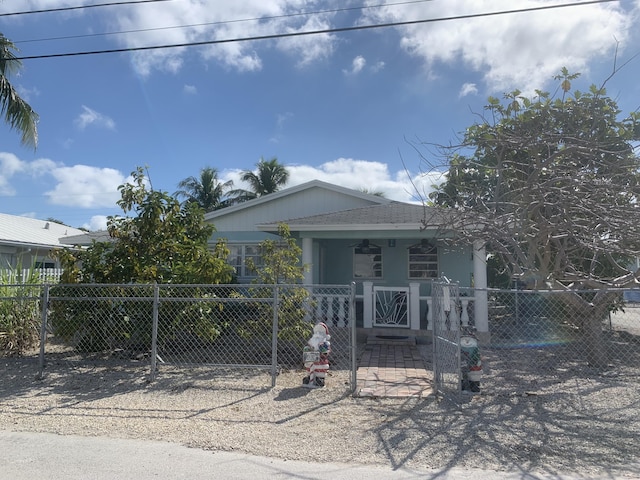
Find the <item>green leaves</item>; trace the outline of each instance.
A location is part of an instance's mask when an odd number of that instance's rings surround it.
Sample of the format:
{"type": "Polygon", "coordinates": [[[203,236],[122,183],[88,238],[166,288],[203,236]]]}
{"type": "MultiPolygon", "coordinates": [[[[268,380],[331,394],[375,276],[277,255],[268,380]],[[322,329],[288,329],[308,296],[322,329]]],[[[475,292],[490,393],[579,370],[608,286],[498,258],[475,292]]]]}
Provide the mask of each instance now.
{"type": "Polygon", "coordinates": [[[214,225],[204,223],[204,212],[195,202],[188,202],[182,206],[177,199],[162,191],[149,190],[143,170],[139,168],[131,174],[134,182],[120,186],[121,198],[118,204],[126,214],[132,213],[136,215],[110,217],[108,221],[108,231],[112,240],[105,242],[97,242],[76,256],[66,253],[66,263],[82,262],[81,281],[101,283],[229,283],[232,278],[232,268],[226,262],[228,251],[223,243],[217,244],[213,252],[209,250],[208,241],[214,230],[214,225]]]}

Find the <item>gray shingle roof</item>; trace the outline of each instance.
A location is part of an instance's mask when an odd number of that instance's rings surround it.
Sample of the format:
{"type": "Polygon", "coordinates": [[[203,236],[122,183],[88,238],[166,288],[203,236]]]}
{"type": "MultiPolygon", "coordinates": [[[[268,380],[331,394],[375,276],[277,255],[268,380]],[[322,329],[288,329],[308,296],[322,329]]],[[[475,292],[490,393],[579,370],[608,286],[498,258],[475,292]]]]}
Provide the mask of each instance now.
{"type": "MultiPolygon", "coordinates": [[[[442,209],[420,205],[397,202],[392,202],[385,205],[376,205],[293,219],[281,219],[293,230],[299,230],[326,229],[332,227],[343,229],[347,226],[372,229],[380,229],[388,226],[392,228],[403,227],[409,229],[419,228],[423,226],[422,220],[426,220],[427,226],[435,228],[446,226],[448,216],[452,213],[442,209]]],[[[277,224],[258,225],[260,230],[269,230],[277,228],[277,224]]]]}

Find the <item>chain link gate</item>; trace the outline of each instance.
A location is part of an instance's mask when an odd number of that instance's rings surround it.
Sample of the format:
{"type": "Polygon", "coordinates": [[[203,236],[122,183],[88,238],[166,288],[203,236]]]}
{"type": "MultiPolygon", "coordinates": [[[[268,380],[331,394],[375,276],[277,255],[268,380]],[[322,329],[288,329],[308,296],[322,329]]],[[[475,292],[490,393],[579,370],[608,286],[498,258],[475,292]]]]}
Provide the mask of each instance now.
{"type": "Polygon", "coordinates": [[[432,283],[433,327],[433,355],[434,391],[436,395],[456,403],[460,402],[461,384],[461,363],[459,314],[456,310],[461,304],[459,298],[459,288],[457,284],[441,281],[432,283]]]}

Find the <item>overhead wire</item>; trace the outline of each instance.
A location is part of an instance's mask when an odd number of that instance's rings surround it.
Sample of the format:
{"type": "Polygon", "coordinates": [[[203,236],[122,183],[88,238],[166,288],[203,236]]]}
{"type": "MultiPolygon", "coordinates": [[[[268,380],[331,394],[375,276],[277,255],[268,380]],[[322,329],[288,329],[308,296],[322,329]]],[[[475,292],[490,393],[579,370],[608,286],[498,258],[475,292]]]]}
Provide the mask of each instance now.
{"type": "Polygon", "coordinates": [[[430,2],[435,0],[409,0],[405,1],[372,5],[363,5],[355,7],[347,7],[285,14],[259,17],[255,17],[193,24],[169,26],[109,32],[65,36],[13,41],[14,44],[45,41],[62,40],[126,34],[168,30],[174,29],[193,28],[205,26],[222,25],[237,23],[262,21],[305,16],[320,15],[330,13],[339,13],[351,11],[371,9],[393,6],[397,6],[430,2]]]}
{"type": "Polygon", "coordinates": [[[11,16],[26,15],[30,14],[47,13],[66,11],[85,9],[99,7],[116,6],[134,4],[152,3],[172,1],[175,0],[125,0],[125,1],[97,4],[84,5],[80,6],[62,7],[53,8],[37,10],[33,10],[14,12],[0,13],[0,17],[11,16]]]}
{"type": "Polygon", "coordinates": [[[14,59],[19,61],[39,59],[81,56],[141,51],[222,44],[287,38],[313,35],[339,33],[384,28],[414,25],[448,21],[487,17],[501,15],[539,11],[596,4],[616,2],[621,0],[592,0],[575,3],[548,5],[518,9],[444,17],[383,23],[378,24],[360,25],[305,31],[253,36],[179,43],[171,44],[130,47],[74,52],[21,56],[14,59]]]}

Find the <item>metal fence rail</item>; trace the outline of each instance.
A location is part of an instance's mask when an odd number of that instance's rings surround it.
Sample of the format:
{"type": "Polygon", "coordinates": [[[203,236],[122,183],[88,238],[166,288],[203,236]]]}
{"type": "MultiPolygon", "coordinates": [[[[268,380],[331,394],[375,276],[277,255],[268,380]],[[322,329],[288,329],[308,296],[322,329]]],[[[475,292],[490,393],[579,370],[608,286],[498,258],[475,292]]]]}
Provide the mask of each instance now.
{"type": "Polygon", "coordinates": [[[434,282],[432,286],[433,326],[433,356],[434,390],[436,394],[448,400],[458,403],[461,390],[460,339],[460,331],[461,325],[456,325],[453,318],[461,318],[455,315],[455,310],[459,302],[459,288],[457,284],[442,282],[434,282]]]}
{"type": "Polygon", "coordinates": [[[483,390],[498,395],[535,395],[558,393],[579,394],[584,387],[595,379],[615,378],[636,384],[640,383],[640,301],[640,291],[631,289],[582,291],[576,292],[520,290],[488,290],[489,306],[489,342],[482,349],[484,367],[483,378],[483,390]]]}
{"type": "MultiPolygon", "coordinates": [[[[9,304],[14,310],[27,302],[32,311],[30,326],[39,342],[40,375],[45,374],[47,365],[77,365],[86,363],[137,367],[148,365],[151,380],[166,366],[181,368],[202,367],[257,368],[270,369],[274,386],[279,369],[301,367],[303,348],[312,335],[313,326],[322,320],[329,326],[332,341],[331,368],[335,370],[352,370],[355,366],[354,285],[143,285],[69,284],[29,286],[30,295],[26,295],[26,287],[16,285],[11,296],[0,297],[0,308],[9,304]]],[[[355,383],[355,372],[350,376],[355,383]]]]}

